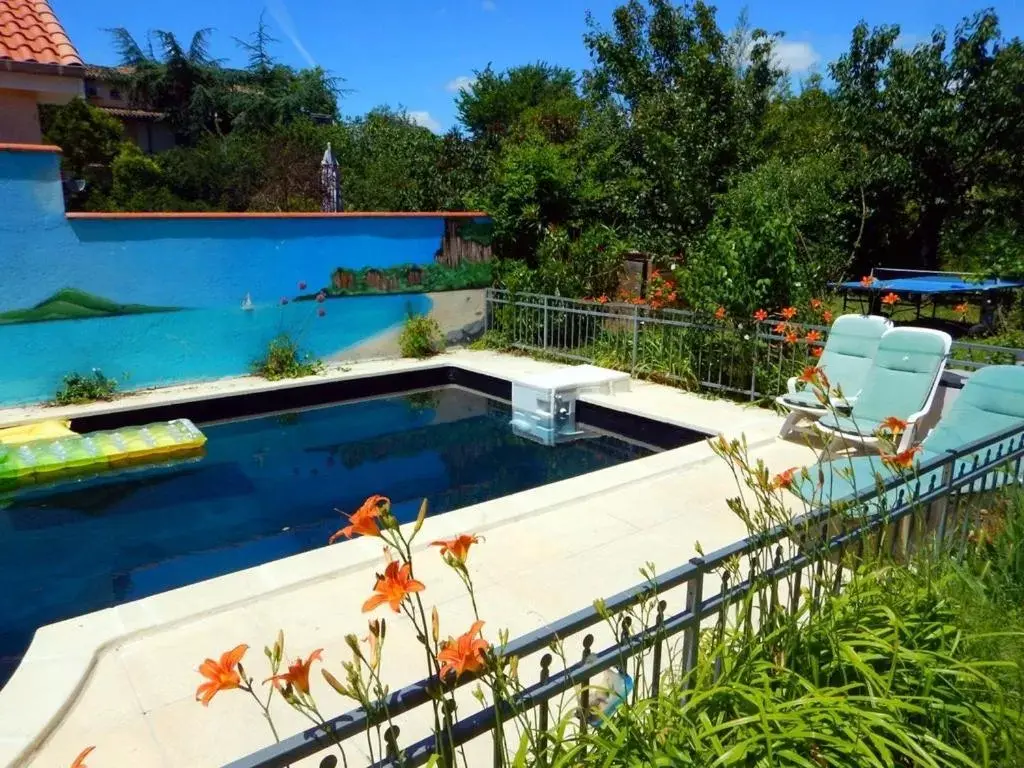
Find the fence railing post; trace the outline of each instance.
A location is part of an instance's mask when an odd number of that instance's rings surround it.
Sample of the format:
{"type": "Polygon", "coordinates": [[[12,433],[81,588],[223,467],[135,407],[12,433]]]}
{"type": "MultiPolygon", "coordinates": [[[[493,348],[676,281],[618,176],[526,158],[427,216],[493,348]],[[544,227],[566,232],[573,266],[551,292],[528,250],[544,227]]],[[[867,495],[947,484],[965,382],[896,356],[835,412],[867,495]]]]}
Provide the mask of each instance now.
{"type": "Polygon", "coordinates": [[[759,321],[755,320],[751,337],[753,348],[751,360],[751,379],[749,399],[752,403],[756,399],[757,393],[756,385],[757,367],[757,352],[759,341],[758,336],[760,329],[760,325],[759,321]]]}
{"type": "Polygon", "coordinates": [[[633,337],[631,357],[631,367],[630,371],[631,375],[635,375],[636,371],[639,339],[639,307],[634,304],[633,311],[633,337]]]}
{"type": "Polygon", "coordinates": [[[549,297],[545,295],[543,305],[543,338],[542,343],[545,350],[549,347],[549,297]]]}
{"type": "Polygon", "coordinates": [[[701,608],[703,601],[703,580],[706,564],[703,558],[693,558],[689,561],[696,569],[695,575],[687,582],[685,610],[693,615],[693,622],[683,633],[682,671],[683,675],[683,701],[686,701],[686,693],[693,685],[693,673],[697,665],[699,645],[701,616],[701,608]]]}
{"type": "Polygon", "coordinates": [[[948,496],[952,488],[954,471],[957,459],[957,454],[950,450],[947,454],[947,463],[942,466],[941,483],[946,492],[940,496],[931,503],[927,519],[936,521],[935,547],[937,553],[945,543],[948,509],[948,496]]]}

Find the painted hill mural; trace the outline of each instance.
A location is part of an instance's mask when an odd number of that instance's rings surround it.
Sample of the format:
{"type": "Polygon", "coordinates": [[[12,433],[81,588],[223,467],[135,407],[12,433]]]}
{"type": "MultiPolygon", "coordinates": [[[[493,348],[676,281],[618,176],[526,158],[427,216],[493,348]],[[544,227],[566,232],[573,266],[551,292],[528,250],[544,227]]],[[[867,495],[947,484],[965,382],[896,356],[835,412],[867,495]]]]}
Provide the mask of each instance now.
{"type": "Polygon", "coordinates": [[[143,314],[180,311],[180,307],[163,307],[138,304],[122,304],[73,288],[62,288],[46,299],[30,308],[0,312],[0,325],[23,323],[31,323],[143,314]]]}

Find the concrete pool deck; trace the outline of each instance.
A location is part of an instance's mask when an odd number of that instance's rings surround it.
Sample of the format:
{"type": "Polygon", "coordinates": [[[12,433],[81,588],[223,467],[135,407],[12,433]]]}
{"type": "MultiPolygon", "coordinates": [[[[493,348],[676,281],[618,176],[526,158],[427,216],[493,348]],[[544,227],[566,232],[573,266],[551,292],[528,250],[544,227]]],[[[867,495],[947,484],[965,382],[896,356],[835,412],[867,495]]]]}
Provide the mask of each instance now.
{"type": "MultiPolygon", "coordinates": [[[[383,562],[380,540],[359,539],[295,556],[39,629],[19,669],[0,693],[0,765],[65,766],[86,746],[97,745],[89,766],[185,767],[221,766],[273,741],[258,709],[238,691],[221,692],[207,709],[194,702],[198,664],[240,643],[248,643],[247,672],[259,681],[266,677],[262,649],[283,628],[289,659],[324,647],[324,665],[342,679],[341,662],[351,656],[343,637],[365,635],[367,615],[359,611],[383,562]]],[[[442,636],[464,633],[472,619],[470,601],[428,542],[463,532],[481,533],[487,540],[473,549],[469,562],[487,638],[493,642],[504,627],[513,638],[642,581],[637,569],[651,561],[663,572],[697,555],[697,543],[707,552],[744,536],[745,528],[724,502],[737,491],[730,469],[702,442],[427,519],[417,542],[416,573],[427,586],[424,601],[439,608],[442,636]]],[[[771,411],[693,395],[669,387],[634,381],[631,392],[582,398],[604,406],[731,437],[745,434],[754,458],[763,458],[772,473],[814,461],[814,452],[804,444],[776,440],[782,419],[771,411]]],[[[68,417],[297,385],[243,378],[136,393],[117,401],[70,408],[22,408],[0,411],[0,425],[44,418],[68,417]]],[[[418,368],[452,365],[508,380],[560,365],[487,352],[455,351],[428,361],[388,360],[359,363],[311,379],[366,377],[418,368]]],[[[389,617],[383,679],[393,690],[424,677],[422,654],[415,654],[411,626],[384,607],[373,615],[389,617]]],[[[311,682],[326,717],[355,707],[332,692],[315,670],[311,682]]],[[[278,700],[274,712],[282,737],[310,725],[278,700]]],[[[402,723],[404,745],[421,736],[425,724],[412,717],[402,723]]],[[[360,744],[351,745],[350,765],[361,764],[360,744]]]]}

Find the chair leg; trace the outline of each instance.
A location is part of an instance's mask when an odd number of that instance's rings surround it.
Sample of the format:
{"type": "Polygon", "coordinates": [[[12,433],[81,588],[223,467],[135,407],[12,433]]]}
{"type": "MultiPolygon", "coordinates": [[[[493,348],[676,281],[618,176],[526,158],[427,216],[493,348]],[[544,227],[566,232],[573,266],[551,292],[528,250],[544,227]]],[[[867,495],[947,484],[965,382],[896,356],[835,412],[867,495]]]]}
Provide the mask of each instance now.
{"type": "Polygon", "coordinates": [[[790,411],[780,428],[779,437],[785,439],[795,432],[798,424],[805,418],[805,415],[798,411],[790,411]]]}
{"type": "Polygon", "coordinates": [[[832,434],[825,447],[825,451],[827,455],[831,456],[839,450],[843,449],[846,445],[846,442],[842,436],[834,434],[832,434]]]}

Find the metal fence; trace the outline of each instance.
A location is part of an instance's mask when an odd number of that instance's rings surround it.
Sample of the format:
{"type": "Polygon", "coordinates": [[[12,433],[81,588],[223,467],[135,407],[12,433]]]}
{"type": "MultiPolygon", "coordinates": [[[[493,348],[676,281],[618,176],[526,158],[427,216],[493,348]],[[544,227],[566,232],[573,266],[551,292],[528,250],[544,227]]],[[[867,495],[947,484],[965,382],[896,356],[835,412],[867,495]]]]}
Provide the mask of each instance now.
{"type": "MultiPolygon", "coordinates": [[[[502,346],[562,360],[586,362],[629,372],[634,375],[697,390],[726,393],[753,401],[773,397],[785,391],[786,381],[815,360],[810,350],[821,347],[828,337],[828,326],[785,322],[789,337],[778,329],[778,321],[716,319],[681,310],[659,309],[625,303],[588,301],[489,288],[486,299],[486,326],[493,339],[502,346]]],[[[956,367],[972,370],[992,363],[1010,364],[1024,362],[1024,350],[954,341],[952,354],[956,367]]]]}
{"type": "MultiPolygon", "coordinates": [[[[570,739],[591,728],[588,699],[597,675],[632,663],[637,682],[632,699],[656,698],[667,673],[685,686],[693,685],[690,673],[698,666],[702,631],[723,633],[742,601],[767,593],[778,610],[814,609],[829,593],[840,590],[848,563],[875,550],[893,554],[935,543],[962,554],[978,507],[967,502],[978,494],[1019,479],[1024,455],[1024,428],[1018,427],[971,444],[924,463],[913,478],[894,477],[859,494],[808,508],[805,514],[648,579],[634,587],[508,643],[501,651],[505,658],[517,658],[520,688],[507,699],[491,692],[482,711],[462,718],[445,706],[443,728],[409,739],[395,726],[386,735],[387,751],[374,766],[421,766],[437,754],[439,765],[454,765],[453,754],[472,739],[494,739],[485,761],[504,765],[500,734],[513,716],[529,715],[537,730],[529,750],[535,765],[547,765],[553,745],[546,732],[556,714],[549,707],[568,694],[578,715],[570,739]],[[579,641],[578,662],[551,652],[552,647],[566,648],[579,641]],[[559,669],[555,658],[567,660],[559,669]],[[605,640],[597,643],[603,627],[605,640]]],[[[355,710],[232,763],[230,768],[276,768],[324,752],[318,763],[321,768],[338,766],[337,747],[364,735],[367,729],[384,722],[384,711],[392,721],[427,707],[440,692],[451,695],[465,691],[475,676],[465,675],[449,688],[429,678],[390,694],[380,708],[355,710]]],[[[477,757],[471,765],[485,764],[477,757]]]]}

